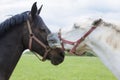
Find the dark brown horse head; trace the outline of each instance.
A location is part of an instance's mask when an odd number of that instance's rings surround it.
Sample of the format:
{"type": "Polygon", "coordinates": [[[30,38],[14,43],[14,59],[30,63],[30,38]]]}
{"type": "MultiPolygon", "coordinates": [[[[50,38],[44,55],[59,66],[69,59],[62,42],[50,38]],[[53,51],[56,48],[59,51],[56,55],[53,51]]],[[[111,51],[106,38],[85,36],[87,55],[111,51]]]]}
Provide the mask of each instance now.
{"type": "Polygon", "coordinates": [[[10,77],[16,65],[19,60],[22,53],[25,49],[29,49],[33,52],[37,53],[38,55],[43,56],[43,59],[41,60],[46,60],[46,59],[50,60],[52,64],[57,65],[63,62],[64,58],[64,53],[60,48],[56,47],[51,47],[47,44],[49,44],[47,40],[47,36],[51,33],[50,31],[45,24],[42,19],[39,15],[41,11],[42,7],[41,5],[40,9],[37,9],[36,2],[32,5],[31,11],[27,11],[20,14],[15,15],[10,18],[5,20],[4,22],[0,23],[0,80],[9,80],[10,77]]]}
{"type": "Polygon", "coordinates": [[[37,9],[37,7],[36,2],[35,2],[32,7],[30,12],[29,13],[29,17],[27,21],[30,23],[26,24],[25,25],[24,35],[23,33],[24,37],[24,40],[23,41],[26,48],[32,47],[31,48],[30,50],[34,52],[35,52],[41,56],[42,56],[44,57],[45,55],[45,59],[51,60],[51,63],[55,65],[57,65],[62,62],[63,62],[64,58],[64,50],[63,52],[61,48],[56,48],[58,47],[53,48],[49,47],[47,39],[47,36],[51,33],[47,26],[45,24],[40,16],[39,17],[42,7],[41,5],[40,9],[37,9]],[[30,42],[30,38],[29,36],[33,37],[34,34],[35,38],[37,38],[37,40],[33,39],[32,42],[30,42]],[[44,48],[46,47],[48,47],[50,49],[47,53],[46,55],[45,52],[46,54],[46,49],[48,48],[44,48]],[[29,24],[32,32],[31,34],[28,27],[29,26],[29,24]],[[44,47],[44,46],[39,43],[39,42],[43,42],[41,43],[45,45],[46,46],[44,47]],[[31,44],[31,47],[30,45],[31,44]]]}

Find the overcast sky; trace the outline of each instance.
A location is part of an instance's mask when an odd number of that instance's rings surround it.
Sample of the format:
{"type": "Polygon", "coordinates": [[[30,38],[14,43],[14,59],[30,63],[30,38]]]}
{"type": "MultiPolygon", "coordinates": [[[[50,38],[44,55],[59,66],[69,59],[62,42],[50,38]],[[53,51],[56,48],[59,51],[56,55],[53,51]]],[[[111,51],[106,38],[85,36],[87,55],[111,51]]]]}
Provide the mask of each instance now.
{"type": "Polygon", "coordinates": [[[61,28],[65,30],[68,30],[73,26],[74,22],[78,22],[78,21],[83,19],[86,18],[100,18],[107,19],[116,20],[120,21],[120,0],[2,0],[0,2],[0,22],[4,21],[6,19],[12,15],[19,14],[17,13],[22,13],[22,12],[30,10],[32,5],[35,1],[37,1],[37,4],[39,8],[43,3],[43,8],[41,13],[40,15],[43,19],[46,24],[51,30],[52,32],[56,32],[61,28]]]}

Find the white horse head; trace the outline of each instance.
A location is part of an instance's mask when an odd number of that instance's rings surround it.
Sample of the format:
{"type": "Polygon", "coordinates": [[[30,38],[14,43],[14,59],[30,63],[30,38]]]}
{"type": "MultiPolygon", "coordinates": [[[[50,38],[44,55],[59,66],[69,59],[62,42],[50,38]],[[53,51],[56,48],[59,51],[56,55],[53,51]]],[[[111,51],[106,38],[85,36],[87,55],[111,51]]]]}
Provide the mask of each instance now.
{"type": "MultiPolygon", "coordinates": [[[[120,80],[120,41],[119,43],[120,39],[120,25],[116,25],[108,22],[106,22],[102,20],[97,20],[87,19],[89,20],[85,20],[78,23],[75,23],[72,29],[72,30],[69,31],[62,34],[62,36],[63,38],[68,40],[71,41],[75,41],[82,37],[91,27],[95,26],[97,27],[83,42],[78,46],[77,50],[85,52],[84,51],[92,50],[91,51],[95,52],[95,53],[100,59],[113,73],[116,77],[120,80]]],[[[67,44],[67,46],[65,43],[65,47],[66,49],[70,49],[74,46],[71,46],[67,44]]]]}

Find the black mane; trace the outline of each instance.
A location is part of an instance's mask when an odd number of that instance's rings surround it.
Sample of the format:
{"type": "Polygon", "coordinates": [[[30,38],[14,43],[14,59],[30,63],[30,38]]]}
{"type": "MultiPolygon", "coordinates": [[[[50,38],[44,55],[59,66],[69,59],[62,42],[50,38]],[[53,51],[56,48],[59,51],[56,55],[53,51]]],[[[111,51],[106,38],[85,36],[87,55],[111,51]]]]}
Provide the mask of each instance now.
{"type": "Polygon", "coordinates": [[[16,25],[20,24],[24,22],[28,19],[28,13],[27,15],[28,11],[25,12],[21,13],[22,14],[18,14],[14,16],[13,16],[10,18],[6,20],[0,24],[0,36],[4,34],[7,30],[15,26],[16,25]]]}

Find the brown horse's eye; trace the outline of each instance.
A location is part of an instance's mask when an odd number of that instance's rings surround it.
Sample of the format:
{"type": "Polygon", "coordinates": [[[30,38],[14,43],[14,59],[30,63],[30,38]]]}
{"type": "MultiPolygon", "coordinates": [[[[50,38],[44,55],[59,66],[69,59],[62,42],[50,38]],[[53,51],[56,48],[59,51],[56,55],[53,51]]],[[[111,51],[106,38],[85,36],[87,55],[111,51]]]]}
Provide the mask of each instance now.
{"type": "Polygon", "coordinates": [[[46,30],[44,29],[41,30],[44,32],[46,32],[46,30]]]}
{"type": "Polygon", "coordinates": [[[46,30],[42,28],[39,28],[40,33],[42,30],[42,32],[46,32],[46,30]]]}

